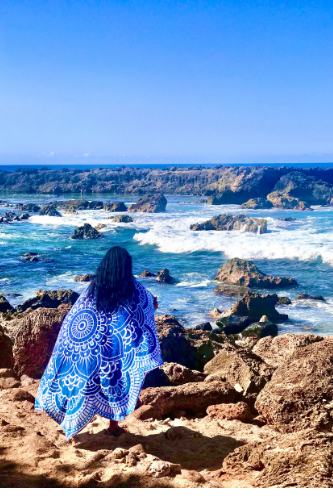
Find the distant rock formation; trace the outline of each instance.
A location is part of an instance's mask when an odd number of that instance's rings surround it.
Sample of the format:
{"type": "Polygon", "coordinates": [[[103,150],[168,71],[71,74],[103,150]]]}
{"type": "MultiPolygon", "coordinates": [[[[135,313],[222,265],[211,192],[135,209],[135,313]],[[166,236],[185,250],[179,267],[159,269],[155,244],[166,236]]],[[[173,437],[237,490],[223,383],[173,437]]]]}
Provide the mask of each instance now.
{"type": "Polygon", "coordinates": [[[155,213],[164,212],[166,208],[167,201],[164,195],[162,193],[148,196],[139,199],[135,204],[131,205],[128,209],[129,212],[144,212],[155,213]]]}
{"type": "Polygon", "coordinates": [[[171,284],[175,282],[174,278],[172,278],[168,269],[166,268],[157,272],[156,282],[157,281],[158,281],[162,283],[166,283],[171,284]]]}
{"type": "Polygon", "coordinates": [[[242,214],[234,216],[230,214],[220,214],[222,215],[216,216],[209,220],[204,222],[191,225],[190,229],[194,231],[208,231],[213,230],[220,231],[241,230],[247,232],[251,232],[257,234],[262,234],[267,232],[267,219],[251,218],[242,214]]]}
{"type": "Polygon", "coordinates": [[[264,314],[271,321],[277,323],[288,320],[288,315],[280,313],[274,308],[278,301],[278,297],[276,294],[268,295],[270,294],[262,295],[252,292],[247,292],[238,302],[227,311],[223,312],[220,316],[223,318],[235,316],[240,317],[249,317],[252,322],[258,322],[264,314]]]}
{"type": "Polygon", "coordinates": [[[76,276],[74,279],[75,282],[91,282],[92,280],[95,276],[94,274],[82,274],[84,275],[76,276]]]}
{"type": "Polygon", "coordinates": [[[267,198],[276,208],[283,209],[289,209],[303,211],[310,211],[312,210],[310,206],[307,202],[301,201],[297,198],[291,196],[287,194],[281,193],[274,191],[267,196],[267,198]]]}
{"type": "Polygon", "coordinates": [[[55,205],[51,204],[47,204],[43,206],[42,206],[39,212],[39,215],[44,215],[51,216],[62,217],[62,216],[58,210],[57,210],[55,205]]]}
{"type": "Polygon", "coordinates": [[[126,207],[125,203],[121,202],[107,202],[109,203],[104,203],[104,210],[111,212],[123,212],[127,211],[127,207],[126,207]]]}
{"type": "Polygon", "coordinates": [[[71,237],[71,239],[77,239],[81,240],[86,239],[96,239],[101,238],[104,236],[100,233],[88,223],[86,223],[82,226],[80,226],[75,229],[74,233],[71,237]]]}
{"type": "Polygon", "coordinates": [[[123,215],[119,215],[112,217],[110,217],[108,218],[112,220],[112,222],[119,223],[129,223],[133,222],[133,218],[132,217],[128,215],[122,214],[123,215]]]}
{"type": "Polygon", "coordinates": [[[153,273],[148,270],[146,270],[142,272],[139,276],[144,278],[151,277],[156,277],[156,274],[153,273]]]}
{"type": "Polygon", "coordinates": [[[283,288],[291,286],[297,286],[298,282],[294,279],[289,277],[275,277],[269,276],[259,270],[253,262],[237,258],[233,258],[221,266],[215,279],[220,281],[220,282],[248,287],[267,288],[283,288]]]}
{"type": "Polygon", "coordinates": [[[253,198],[242,204],[242,208],[245,209],[269,209],[273,207],[273,205],[270,201],[265,198],[253,198]]]}

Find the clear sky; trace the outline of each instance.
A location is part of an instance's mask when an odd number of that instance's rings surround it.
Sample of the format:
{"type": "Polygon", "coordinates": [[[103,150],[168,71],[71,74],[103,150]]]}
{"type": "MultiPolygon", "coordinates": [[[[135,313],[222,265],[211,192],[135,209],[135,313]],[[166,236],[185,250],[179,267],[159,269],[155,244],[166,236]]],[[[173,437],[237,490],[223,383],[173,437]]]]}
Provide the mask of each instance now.
{"type": "Polygon", "coordinates": [[[261,0],[197,1],[155,0],[0,0],[0,164],[97,163],[191,163],[333,161],[333,0],[261,0]]]}

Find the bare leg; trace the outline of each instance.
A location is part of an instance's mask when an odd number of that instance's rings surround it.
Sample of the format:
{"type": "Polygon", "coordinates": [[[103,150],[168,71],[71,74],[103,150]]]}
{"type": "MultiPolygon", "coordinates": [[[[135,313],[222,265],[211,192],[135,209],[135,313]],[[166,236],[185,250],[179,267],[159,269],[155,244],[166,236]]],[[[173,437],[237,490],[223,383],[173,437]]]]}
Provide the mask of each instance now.
{"type": "Polygon", "coordinates": [[[118,427],[119,426],[118,421],[110,420],[109,429],[112,430],[116,430],[118,427]]]}

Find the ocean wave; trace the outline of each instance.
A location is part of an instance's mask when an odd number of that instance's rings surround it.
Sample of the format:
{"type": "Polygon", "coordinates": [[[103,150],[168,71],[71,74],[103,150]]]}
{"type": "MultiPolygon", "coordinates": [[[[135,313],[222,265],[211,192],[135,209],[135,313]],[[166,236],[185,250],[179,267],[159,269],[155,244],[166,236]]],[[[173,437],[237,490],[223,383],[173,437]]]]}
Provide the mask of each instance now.
{"type": "Polygon", "coordinates": [[[189,229],[192,218],[184,220],[170,221],[162,223],[155,222],[154,226],[149,231],[136,233],[133,239],[143,245],[155,245],[161,253],[189,253],[199,251],[223,252],[227,258],[239,257],[245,259],[297,259],[301,261],[311,261],[319,258],[333,267],[333,234],[322,230],[318,231],[313,218],[309,217],[305,218],[292,230],[283,226],[275,219],[268,218],[268,232],[261,235],[236,231],[208,231],[194,232],[189,229]]]}

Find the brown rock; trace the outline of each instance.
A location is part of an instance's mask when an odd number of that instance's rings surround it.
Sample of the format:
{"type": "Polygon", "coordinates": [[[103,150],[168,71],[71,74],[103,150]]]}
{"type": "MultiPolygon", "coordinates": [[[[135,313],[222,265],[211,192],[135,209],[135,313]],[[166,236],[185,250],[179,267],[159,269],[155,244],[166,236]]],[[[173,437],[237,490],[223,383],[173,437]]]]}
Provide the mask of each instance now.
{"type": "Polygon", "coordinates": [[[238,285],[246,287],[266,288],[284,288],[290,286],[297,286],[297,281],[288,277],[275,277],[269,276],[259,270],[253,262],[237,258],[233,258],[221,266],[215,279],[221,282],[233,285],[238,285]]]}
{"type": "Polygon", "coordinates": [[[268,365],[257,355],[246,349],[236,349],[225,345],[214,358],[205,365],[204,372],[208,374],[223,377],[233,388],[238,383],[245,394],[250,393],[259,393],[273,374],[274,369],[268,365]]]}
{"type": "Polygon", "coordinates": [[[267,337],[260,339],[258,343],[254,346],[253,351],[256,355],[260,356],[266,363],[275,368],[276,368],[283,364],[287,358],[291,356],[297,349],[301,348],[313,343],[322,341],[323,337],[311,334],[294,334],[290,333],[277,336],[278,337],[267,337]]]}
{"type": "Polygon", "coordinates": [[[128,208],[128,212],[144,212],[155,213],[164,212],[167,204],[167,201],[163,194],[159,193],[160,194],[146,196],[140,199],[135,203],[128,208]]]}
{"type": "Polygon", "coordinates": [[[148,270],[143,271],[140,275],[140,277],[146,278],[147,277],[156,277],[156,274],[153,273],[148,270]]]}
{"type": "Polygon", "coordinates": [[[165,268],[157,273],[156,281],[163,283],[167,283],[169,284],[174,283],[174,280],[170,274],[169,270],[165,268]]]}
{"type": "Polygon", "coordinates": [[[262,295],[252,292],[248,292],[233,306],[229,310],[222,313],[221,317],[228,317],[232,316],[245,317],[250,317],[253,322],[259,321],[262,316],[266,315],[269,320],[276,323],[287,320],[289,315],[279,313],[275,308],[278,298],[277,294],[271,294],[262,295]]]}
{"type": "Polygon", "coordinates": [[[23,387],[27,387],[35,383],[36,381],[30,377],[26,375],[22,375],[20,379],[21,381],[21,386],[23,387]]]}
{"type": "Polygon", "coordinates": [[[74,279],[75,282],[91,282],[92,280],[95,276],[94,274],[82,274],[84,275],[76,276],[74,279]]]}
{"type": "Polygon", "coordinates": [[[0,325],[0,368],[13,368],[14,364],[14,362],[12,350],[12,344],[11,340],[5,333],[5,332],[4,328],[0,325]]]}
{"type": "Polygon", "coordinates": [[[213,319],[219,319],[221,317],[222,313],[223,312],[218,309],[219,308],[214,308],[213,310],[208,313],[208,316],[213,319]]]}
{"type": "Polygon", "coordinates": [[[3,294],[0,294],[0,313],[7,312],[7,311],[11,311],[14,309],[3,294]]]}
{"type": "Polygon", "coordinates": [[[216,419],[239,420],[243,422],[250,422],[253,418],[250,407],[247,403],[243,402],[239,402],[234,404],[222,404],[210,406],[206,410],[208,415],[212,418],[216,419]]]}
{"type": "Polygon", "coordinates": [[[251,232],[257,234],[262,234],[267,232],[267,219],[251,218],[243,214],[238,215],[234,216],[230,214],[222,214],[213,218],[202,223],[198,223],[190,225],[190,229],[194,231],[209,231],[213,230],[220,231],[241,230],[247,232],[251,232]]]}
{"type": "Polygon", "coordinates": [[[42,376],[53,350],[62,322],[71,307],[62,305],[56,309],[48,308],[39,308],[35,311],[23,313],[19,318],[7,322],[6,327],[11,337],[15,339],[13,351],[14,363],[14,371],[19,376],[25,374],[33,378],[42,376]]]}
{"type": "Polygon", "coordinates": [[[237,393],[228,383],[216,382],[208,383],[204,382],[198,383],[190,383],[175,387],[149,388],[142,391],[139,397],[139,404],[143,406],[150,406],[153,410],[154,417],[159,419],[164,415],[171,413],[175,410],[188,410],[193,413],[197,413],[201,411],[205,411],[207,407],[213,404],[227,403],[235,401],[237,393]]]}
{"type": "Polygon", "coordinates": [[[9,377],[7,378],[0,378],[0,390],[17,388],[21,386],[20,381],[13,377],[9,377]]]}
{"type": "Polygon", "coordinates": [[[259,395],[255,404],[255,408],[267,423],[284,432],[291,432],[309,428],[322,429],[331,429],[333,422],[333,381],[332,377],[333,369],[333,342],[323,340],[298,349],[280,365],[259,395]]]}
{"type": "Polygon", "coordinates": [[[199,382],[204,381],[207,375],[203,373],[196,370],[191,370],[186,367],[176,363],[165,363],[161,368],[169,380],[170,384],[175,386],[180,385],[191,382],[199,382]]]}
{"type": "Polygon", "coordinates": [[[238,448],[227,456],[223,463],[223,472],[236,477],[240,475],[244,477],[247,473],[251,478],[252,486],[259,488],[270,488],[274,487],[291,488],[333,488],[333,433],[320,433],[310,430],[284,435],[279,435],[261,442],[251,443],[238,448]]]}
{"type": "Polygon", "coordinates": [[[122,202],[110,202],[108,203],[104,203],[104,210],[111,212],[122,212],[127,211],[127,209],[126,205],[122,202]]]}
{"type": "Polygon", "coordinates": [[[33,395],[26,391],[22,389],[13,389],[8,396],[8,399],[11,401],[22,402],[27,401],[31,403],[35,403],[35,399],[33,395]]]}

